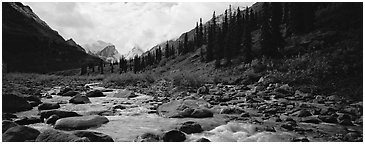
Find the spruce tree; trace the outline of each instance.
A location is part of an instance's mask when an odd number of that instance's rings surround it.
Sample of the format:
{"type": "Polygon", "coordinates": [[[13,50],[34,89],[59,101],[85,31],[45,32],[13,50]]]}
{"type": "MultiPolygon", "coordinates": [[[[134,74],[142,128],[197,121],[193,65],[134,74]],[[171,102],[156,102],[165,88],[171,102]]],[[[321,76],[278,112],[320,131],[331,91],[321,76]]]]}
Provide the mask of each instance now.
{"type": "Polygon", "coordinates": [[[273,50],[274,50],[272,46],[272,34],[270,30],[269,17],[269,6],[267,2],[264,2],[262,11],[263,9],[262,21],[261,32],[260,41],[262,54],[267,57],[272,57],[274,52],[273,50]]]}
{"type": "Polygon", "coordinates": [[[188,52],[189,48],[188,41],[188,37],[187,33],[185,33],[184,40],[184,48],[183,53],[186,54],[188,52]]]}
{"type": "Polygon", "coordinates": [[[248,9],[248,7],[247,6],[245,12],[246,12],[245,16],[244,29],[244,33],[243,50],[244,62],[247,63],[251,62],[252,58],[253,60],[252,52],[251,47],[252,49],[252,39],[251,32],[252,30],[249,23],[250,21],[249,17],[250,17],[248,9]]]}
{"type": "Polygon", "coordinates": [[[271,20],[271,24],[270,22],[271,27],[272,37],[271,36],[272,42],[271,48],[272,50],[272,56],[275,57],[279,57],[279,54],[278,49],[279,49],[283,46],[284,42],[284,40],[281,33],[280,28],[280,26],[282,18],[282,4],[277,2],[272,2],[271,5],[272,8],[270,9],[272,10],[271,15],[272,13],[271,20]]]}
{"type": "Polygon", "coordinates": [[[169,58],[170,54],[170,50],[169,45],[167,40],[165,48],[165,58],[169,58]]]}

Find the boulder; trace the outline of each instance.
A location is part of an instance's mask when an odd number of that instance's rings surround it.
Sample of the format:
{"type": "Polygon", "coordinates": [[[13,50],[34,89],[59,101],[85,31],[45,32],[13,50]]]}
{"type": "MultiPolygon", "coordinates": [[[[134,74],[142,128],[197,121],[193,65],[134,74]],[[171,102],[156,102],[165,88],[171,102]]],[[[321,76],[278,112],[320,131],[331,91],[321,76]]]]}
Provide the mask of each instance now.
{"type": "Polygon", "coordinates": [[[299,117],[305,117],[313,115],[309,112],[311,111],[305,110],[301,110],[297,112],[292,115],[295,115],[299,117]]]}
{"type": "Polygon", "coordinates": [[[200,138],[195,141],[196,142],[211,142],[209,139],[205,138],[200,138]]]}
{"type": "Polygon", "coordinates": [[[134,141],[135,142],[159,142],[160,140],[160,136],[156,134],[148,132],[146,133],[145,133],[137,137],[134,141]]]}
{"type": "Polygon", "coordinates": [[[67,92],[69,91],[73,91],[72,90],[70,87],[63,87],[65,88],[61,88],[59,93],[56,95],[62,95],[67,92]]]}
{"type": "Polygon", "coordinates": [[[173,130],[169,131],[163,134],[162,139],[165,142],[182,142],[186,140],[186,137],[184,133],[178,130],[173,130]]]}
{"type": "Polygon", "coordinates": [[[38,106],[38,110],[45,110],[56,109],[60,108],[60,105],[57,103],[43,103],[38,106]]]}
{"type": "Polygon", "coordinates": [[[31,95],[23,95],[22,97],[26,99],[32,106],[33,107],[38,105],[42,103],[39,97],[31,95]]]}
{"type": "Polygon", "coordinates": [[[344,115],[340,115],[338,118],[338,123],[342,125],[348,126],[352,126],[353,124],[351,120],[351,116],[347,114],[342,114],[344,115]]]}
{"type": "Polygon", "coordinates": [[[197,123],[192,121],[189,121],[182,123],[180,127],[178,129],[181,131],[186,133],[187,134],[195,133],[199,133],[203,131],[203,130],[200,124],[197,123]]]}
{"type": "Polygon", "coordinates": [[[91,102],[87,96],[75,95],[77,96],[72,97],[69,101],[70,103],[77,104],[82,104],[91,103],[91,102]]]}
{"type": "Polygon", "coordinates": [[[25,117],[14,121],[16,123],[20,125],[25,125],[37,123],[41,123],[41,119],[38,117],[31,117],[27,118],[29,117],[25,117]]]}
{"type": "Polygon", "coordinates": [[[91,143],[92,142],[114,142],[114,140],[109,136],[105,134],[98,132],[82,130],[77,130],[79,131],[75,131],[71,134],[73,134],[79,137],[85,137],[89,139],[91,143]]]}
{"type": "Polygon", "coordinates": [[[201,100],[193,100],[190,99],[186,100],[173,100],[167,103],[163,104],[157,108],[157,112],[161,117],[175,118],[194,117],[196,118],[213,117],[213,113],[206,107],[210,107],[210,105],[208,102],[201,100]]]}
{"type": "Polygon", "coordinates": [[[8,129],[4,134],[3,132],[2,138],[3,142],[24,142],[30,140],[35,140],[40,133],[39,131],[33,128],[25,126],[19,126],[21,125],[13,127],[12,127],[8,129]]]}
{"type": "Polygon", "coordinates": [[[78,94],[79,94],[79,92],[73,91],[69,91],[67,92],[62,94],[61,96],[74,96],[78,94]]]}
{"type": "Polygon", "coordinates": [[[95,91],[91,91],[86,94],[87,97],[104,97],[105,95],[99,90],[93,90],[95,91]]]}
{"type": "Polygon", "coordinates": [[[60,118],[73,117],[78,116],[82,116],[80,115],[75,112],[68,111],[54,110],[44,110],[46,111],[41,111],[40,113],[41,117],[40,117],[42,121],[45,119],[46,119],[53,115],[57,115],[60,118]]]}
{"type": "Polygon", "coordinates": [[[308,117],[305,117],[301,119],[301,122],[309,123],[318,124],[322,121],[316,117],[312,116],[308,117]]]}
{"type": "Polygon", "coordinates": [[[96,127],[108,122],[110,121],[106,118],[107,117],[96,115],[91,115],[87,116],[73,117],[62,118],[56,121],[55,126],[56,129],[65,129],[69,130],[86,129],[92,127],[96,127]]]}
{"type": "Polygon", "coordinates": [[[60,118],[58,115],[52,115],[48,118],[47,118],[45,122],[47,123],[45,124],[50,124],[54,125],[56,121],[60,118]]]}
{"type": "Polygon", "coordinates": [[[53,129],[46,129],[37,137],[35,141],[38,142],[90,142],[90,140],[89,139],[84,137],[82,138],[79,137],[73,134],[68,133],[60,131],[53,129]]]}
{"type": "Polygon", "coordinates": [[[209,94],[209,89],[205,86],[200,87],[197,91],[197,94],[209,94]]]}
{"type": "Polygon", "coordinates": [[[245,112],[243,109],[236,107],[224,107],[226,108],[221,109],[220,114],[241,114],[245,112]]]}
{"type": "Polygon", "coordinates": [[[17,126],[19,125],[14,122],[7,120],[3,120],[2,123],[2,133],[3,133],[7,130],[13,127],[17,126]]]}
{"type": "Polygon", "coordinates": [[[32,108],[32,107],[28,102],[27,100],[22,97],[18,96],[14,94],[3,94],[2,97],[2,111],[5,112],[17,112],[31,110],[32,108]]]}

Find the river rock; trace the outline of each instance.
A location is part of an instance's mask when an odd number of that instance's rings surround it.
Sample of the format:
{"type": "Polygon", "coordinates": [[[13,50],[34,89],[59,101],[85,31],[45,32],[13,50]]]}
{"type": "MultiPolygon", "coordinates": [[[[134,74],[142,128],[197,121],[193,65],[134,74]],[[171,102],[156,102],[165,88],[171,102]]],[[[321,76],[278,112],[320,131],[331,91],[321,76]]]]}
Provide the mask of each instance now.
{"type": "Polygon", "coordinates": [[[35,140],[40,133],[39,131],[33,128],[25,126],[19,126],[12,127],[8,129],[5,133],[3,133],[2,137],[2,141],[5,142],[22,142],[30,140],[35,140]]]}
{"type": "Polygon", "coordinates": [[[160,140],[160,136],[156,134],[148,132],[146,133],[145,133],[137,137],[134,141],[135,142],[159,142],[160,140]]]}
{"type": "Polygon", "coordinates": [[[195,133],[199,133],[203,131],[203,130],[200,124],[197,123],[192,121],[189,121],[182,123],[180,127],[179,126],[179,130],[186,133],[187,134],[195,133]]]}
{"type": "Polygon", "coordinates": [[[47,118],[45,122],[47,123],[45,124],[50,124],[54,125],[56,121],[60,118],[58,115],[52,115],[48,118],[47,118]]]}
{"type": "Polygon", "coordinates": [[[79,137],[85,137],[89,139],[91,143],[92,142],[114,142],[114,140],[109,136],[105,134],[98,132],[82,130],[79,130],[72,133],[73,134],[79,137]]]}
{"type": "Polygon", "coordinates": [[[79,94],[79,92],[73,91],[69,91],[67,92],[62,94],[61,96],[74,96],[78,94],[79,94]]]}
{"type": "Polygon", "coordinates": [[[205,138],[200,138],[195,141],[196,142],[211,142],[209,139],[205,138]]]}
{"type": "Polygon", "coordinates": [[[2,97],[2,111],[5,112],[17,112],[31,110],[32,108],[32,107],[28,102],[27,100],[22,97],[18,96],[14,94],[3,94],[2,97]]]}
{"type": "Polygon", "coordinates": [[[322,121],[316,117],[312,116],[308,117],[305,117],[301,119],[301,122],[309,123],[318,124],[322,121]]]}
{"type": "Polygon", "coordinates": [[[95,91],[91,91],[86,94],[87,97],[104,97],[105,95],[99,90],[93,90],[95,91]]]}
{"type": "Polygon", "coordinates": [[[60,108],[60,105],[57,103],[42,103],[42,104],[38,106],[38,110],[45,110],[56,109],[60,108]]]}
{"type": "Polygon", "coordinates": [[[67,92],[70,91],[71,91],[73,90],[69,87],[64,87],[62,88],[61,88],[59,93],[56,94],[58,95],[62,95],[67,92]]]}
{"type": "Polygon", "coordinates": [[[173,130],[169,131],[163,134],[162,139],[165,142],[182,142],[186,140],[186,137],[184,133],[178,130],[173,130]]]}
{"type": "Polygon", "coordinates": [[[42,121],[45,119],[46,119],[53,115],[57,115],[60,118],[73,117],[78,116],[82,116],[80,115],[75,112],[68,111],[54,110],[44,110],[46,111],[41,111],[40,113],[41,117],[40,117],[42,121]]]}
{"type": "Polygon", "coordinates": [[[34,107],[42,103],[39,97],[31,95],[23,95],[22,97],[26,99],[32,106],[33,107],[34,107]]]}
{"type": "Polygon", "coordinates": [[[73,134],[68,133],[60,131],[53,129],[46,129],[37,137],[35,141],[38,142],[90,142],[90,140],[89,139],[85,137],[81,138],[73,134]]]}
{"type": "Polygon", "coordinates": [[[362,136],[358,133],[356,132],[350,132],[346,134],[343,139],[346,141],[352,142],[356,142],[360,140],[360,139],[358,138],[362,136]]]}
{"type": "Polygon", "coordinates": [[[30,118],[26,117],[13,121],[16,123],[20,125],[25,125],[37,123],[41,123],[41,119],[38,117],[34,117],[35,116],[31,117],[28,117],[30,118]]]}
{"type": "Polygon", "coordinates": [[[207,102],[202,100],[192,100],[188,99],[190,100],[173,100],[167,103],[163,104],[157,108],[157,112],[160,116],[172,118],[173,117],[177,118],[190,117],[197,117],[201,118],[205,117],[209,117],[213,116],[213,113],[209,110],[206,108],[210,106],[211,105],[207,102]]]}
{"type": "Polygon", "coordinates": [[[62,118],[56,121],[55,126],[56,129],[87,129],[87,128],[99,126],[105,123],[109,122],[109,121],[106,117],[97,115],[91,115],[87,116],[73,117],[62,118]]]}
{"type": "Polygon", "coordinates": [[[205,86],[200,87],[197,91],[197,94],[209,94],[209,89],[205,86]]]}
{"type": "Polygon", "coordinates": [[[335,116],[329,115],[319,115],[318,118],[322,121],[328,123],[337,123],[337,120],[335,116]]]}
{"type": "Polygon", "coordinates": [[[2,123],[2,133],[3,133],[7,130],[13,127],[18,126],[18,124],[12,121],[8,120],[3,120],[2,123]]]}
{"type": "Polygon", "coordinates": [[[82,104],[91,103],[91,102],[87,96],[77,95],[73,97],[69,100],[70,103],[77,104],[82,104]]]}
{"type": "Polygon", "coordinates": [[[132,91],[128,90],[119,90],[113,95],[112,96],[112,97],[121,98],[133,98],[139,96],[137,95],[132,91]]]}

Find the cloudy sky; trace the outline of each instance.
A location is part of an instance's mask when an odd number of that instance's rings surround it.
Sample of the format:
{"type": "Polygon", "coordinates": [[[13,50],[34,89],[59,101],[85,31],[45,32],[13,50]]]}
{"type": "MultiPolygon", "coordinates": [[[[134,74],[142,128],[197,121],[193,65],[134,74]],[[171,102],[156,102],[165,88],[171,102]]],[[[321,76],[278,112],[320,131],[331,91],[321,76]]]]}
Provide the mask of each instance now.
{"type": "Polygon", "coordinates": [[[36,14],[52,28],[60,33],[66,39],[73,38],[78,44],[82,45],[100,40],[107,42],[113,43],[121,54],[125,54],[135,46],[140,46],[144,51],[159,43],[179,36],[183,33],[192,29],[201,16],[204,22],[208,20],[212,17],[213,10],[218,15],[222,13],[230,4],[234,7],[241,6],[249,6],[253,4],[252,2],[245,3],[220,3],[216,2],[204,3],[157,3],[153,2],[145,3],[140,2],[136,3],[127,2],[121,3],[75,3],[65,2],[59,3],[53,2],[49,3],[43,2],[25,2],[25,4],[30,6],[36,14]]]}

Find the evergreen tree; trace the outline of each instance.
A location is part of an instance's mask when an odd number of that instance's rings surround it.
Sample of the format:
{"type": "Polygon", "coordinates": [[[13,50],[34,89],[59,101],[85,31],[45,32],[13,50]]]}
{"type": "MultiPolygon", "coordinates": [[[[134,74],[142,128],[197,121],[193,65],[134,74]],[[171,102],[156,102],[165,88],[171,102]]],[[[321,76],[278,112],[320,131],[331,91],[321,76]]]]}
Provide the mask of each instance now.
{"type": "Polygon", "coordinates": [[[199,47],[200,45],[200,41],[199,43],[200,39],[199,41],[200,37],[199,39],[200,35],[199,37],[200,33],[199,30],[200,32],[199,26],[197,21],[196,23],[195,34],[194,39],[194,43],[196,47],[199,47]]]}
{"type": "Polygon", "coordinates": [[[169,45],[167,40],[165,50],[165,58],[169,58],[170,54],[170,50],[169,45]]]}
{"type": "Polygon", "coordinates": [[[246,11],[245,18],[246,21],[243,23],[245,23],[244,28],[244,33],[243,50],[244,62],[247,63],[251,62],[251,61],[253,58],[251,49],[252,47],[252,39],[251,32],[252,30],[249,23],[250,20],[249,19],[250,15],[249,14],[248,7],[246,7],[246,11]]]}
{"type": "Polygon", "coordinates": [[[188,41],[188,37],[187,33],[185,33],[184,40],[184,48],[183,53],[186,54],[188,52],[189,48],[188,41]]]}
{"type": "Polygon", "coordinates": [[[81,69],[80,75],[85,75],[87,72],[87,66],[84,64],[82,64],[81,69]]]}
{"type": "Polygon", "coordinates": [[[264,2],[263,7],[263,13],[262,20],[263,20],[261,28],[261,32],[260,41],[262,54],[267,57],[272,57],[274,52],[275,52],[273,47],[272,46],[272,34],[270,30],[269,17],[269,6],[267,2],[264,2]]]}
{"type": "Polygon", "coordinates": [[[112,61],[111,63],[110,61],[111,73],[113,73],[114,69],[112,61]]]}
{"type": "Polygon", "coordinates": [[[313,29],[314,24],[315,12],[315,8],[313,4],[314,3],[302,2],[297,2],[293,3],[289,3],[289,28],[288,33],[291,34],[300,34],[308,32],[313,29]]]}
{"type": "Polygon", "coordinates": [[[100,74],[104,74],[103,71],[104,63],[103,65],[103,60],[100,60],[99,62],[100,74]]]}
{"type": "Polygon", "coordinates": [[[199,47],[203,45],[204,41],[203,35],[203,31],[202,18],[200,18],[199,34],[199,47]]]}
{"type": "Polygon", "coordinates": [[[272,52],[272,56],[277,57],[279,57],[279,54],[278,49],[279,49],[283,46],[284,42],[284,40],[281,33],[280,28],[280,26],[282,18],[283,13],[282,12],[282,4],[277,2],[272,2],[271,5],[272,14],[271,19],[271,24],[270,22],[271,27],[272,37],[271,36],[272,42],[271,48],[273,49],[272,52]]]}
{"type": "Polygon", "coordinates": [[[216,33],[215,35],[216,31],[216,21],[215,10],[213,13],[212,19],[212,23],[209,28],[208,31],[208,44],[206,50],[206,60],[209,61],[213,60],[214,56],[213,49],[214,51],[214,47],[216,43],[216,38],[215,40],[216,33]]]}

